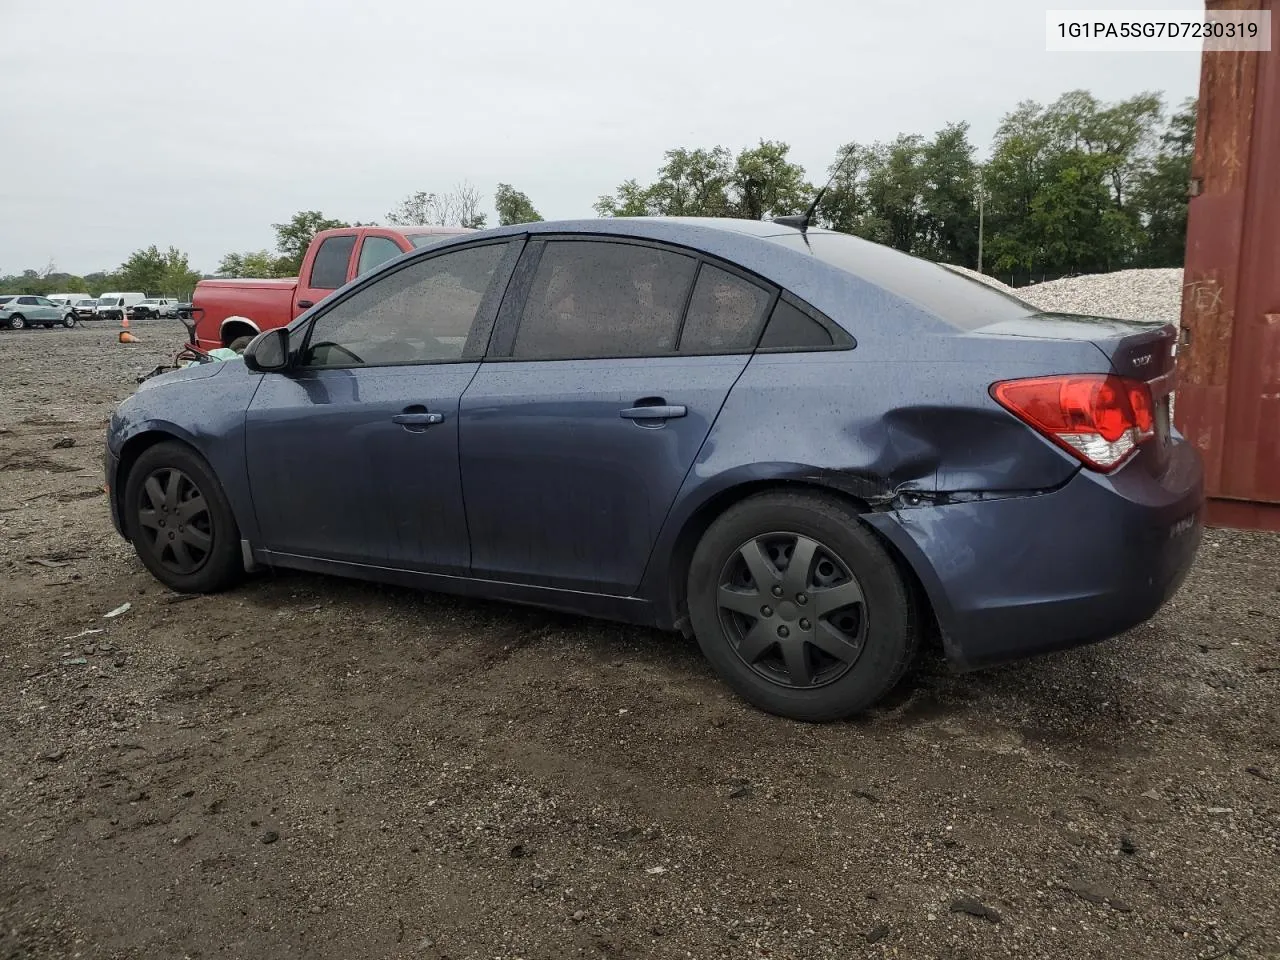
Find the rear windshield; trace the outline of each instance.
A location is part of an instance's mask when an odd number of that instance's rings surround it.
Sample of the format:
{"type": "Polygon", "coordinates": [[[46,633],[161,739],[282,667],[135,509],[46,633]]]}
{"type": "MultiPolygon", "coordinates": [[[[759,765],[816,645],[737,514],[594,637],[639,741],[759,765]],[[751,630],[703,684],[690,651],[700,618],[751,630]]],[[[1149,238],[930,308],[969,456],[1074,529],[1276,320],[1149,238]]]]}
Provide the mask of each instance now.
{"type": "Polygon", "coordinates": [[[419,248],[460,235],[453,233],[425,233],[423,234],[406,234],[406,237],[415,248],[419,248]]]}
{"type": "Polygon", "coordinates": [[[974,279],[937,264],[850,235],[826,232],[809,232],[807,240],[798,232],[767,238],[784,246],[804,252],[808,250],[820,260],[854,275],[917,306],[957,329],[968,331],[1006,320],[1021,318],[1041,312],[1035,306],[974,279]]]}

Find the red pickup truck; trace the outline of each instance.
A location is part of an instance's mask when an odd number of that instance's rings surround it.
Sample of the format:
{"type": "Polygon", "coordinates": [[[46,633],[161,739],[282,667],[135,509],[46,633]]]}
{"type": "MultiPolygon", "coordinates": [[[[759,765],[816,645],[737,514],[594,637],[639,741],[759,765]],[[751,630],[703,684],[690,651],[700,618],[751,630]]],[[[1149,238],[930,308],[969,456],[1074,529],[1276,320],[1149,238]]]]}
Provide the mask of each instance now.
{"type": "Polygon", "coordinates": [[[240,338],[285,325],[348,281],[403,253],[471,230],[458,227],[371,227],[337,228],[320,232],[312,240],[303,258],[299,277],[284,279],[215,279],[198,282],[191,306],[196,319],[197,346],[205,350],[229,346],[240,338]]]}

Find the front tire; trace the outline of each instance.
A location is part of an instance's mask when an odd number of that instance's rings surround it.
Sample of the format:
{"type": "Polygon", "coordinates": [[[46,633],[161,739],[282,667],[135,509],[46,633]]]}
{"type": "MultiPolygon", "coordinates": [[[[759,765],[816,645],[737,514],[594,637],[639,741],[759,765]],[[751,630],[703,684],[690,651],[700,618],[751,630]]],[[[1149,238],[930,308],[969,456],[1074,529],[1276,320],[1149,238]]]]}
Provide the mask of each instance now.
{"type": "Polygon", "coordinates": [[[68,329],[76,327],[76,319],[74,315],[69,314],[63,318],[63,326],[68,329]]]}
{"type": "Polygon", "coordinates": [[[177,442],[164,442],[146,449],[132,467],[125,483],[123,516],[136,551],[145,566],[162,583],[180,593],[214,593],[233,585],[243,574],[238,528],[225,494],[206,460],[190,448],[177,442]]]}
{"type": "Polygon", "coordinates": [[[845,718],[871,707],[897,684],[910,665],[918,643],[920,618],[913,595],[890,554],[860,520],[856,510],[836,497],[817,493],[779,491],[755,495],[731,507],[710,526],[695,549],[688,577],[688,610],[699,646],[720,675],[745,699],[765,711],[797,720],[820,722],[845,718]]]}

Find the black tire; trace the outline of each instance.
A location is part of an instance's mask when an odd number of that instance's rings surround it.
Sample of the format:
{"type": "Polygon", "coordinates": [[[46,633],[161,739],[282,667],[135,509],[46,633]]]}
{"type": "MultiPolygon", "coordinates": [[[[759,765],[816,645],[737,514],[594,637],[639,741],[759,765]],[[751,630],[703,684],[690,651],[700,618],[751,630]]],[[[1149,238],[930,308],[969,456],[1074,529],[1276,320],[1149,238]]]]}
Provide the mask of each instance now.
{"type": "Polygon", "coordinates": [[[237,525],[224,492],[207,462],[197,452],[178,442],[164,442],[146,449],[133,465],[126,479],[122,514],[130,537],[142,562],[160,582],[180,593],[211,593],[220,591],[241,580],[244,572],[237,525]],[[190,512],[193,490],[203,500],[194,514],[190,512]],[[148,479],[156,479],[161,497],[148,487],[148,479]],[[196,545],[197,533],[207,538],[207,546],[196,545]],[[184,565],[176,550],[178,546],[191,563],[184,565]],[[176,472],[178,477],[176,490],[169,486],[176,472]],[[176,516],[179,525],[177,531],[171,529],[176,516]]]}
{"type": "Polygon", "coordinates": [[[9,318],[8,323],[10,329],[19,330],[24,329],[26,325],[25,318],[21,315],[14,315],[9,318]]]}
{"type": "Polygon", "coordinates": [[[75,327],[77,322],[75,316],[70,313],[63,318],[63,326],[69,329],[75,327]]]}
{"type": "Polygon", "coordinates": [[[712,523],[695,550],[688,576],[688,610],[699,645],[718,673],[746,700],[765,711],[797,720],[819,722],[843,719],[867,709],[891,691],[910,666],[919,641],[920,617],[915,598],[891,555],[859,519],[857,510],[837,497],[815,493],[779,491],[759,494],[734,505],[712,523]],[[758,568],[770,584],[767,596],[748,566],[752,544],[760,547],[766,566],[758,568]],[[786,575],[797,549],[808,558],[806,574],[786,575]],[[846,606],[832,605],[849,596],[858,598],[846,606]]]}

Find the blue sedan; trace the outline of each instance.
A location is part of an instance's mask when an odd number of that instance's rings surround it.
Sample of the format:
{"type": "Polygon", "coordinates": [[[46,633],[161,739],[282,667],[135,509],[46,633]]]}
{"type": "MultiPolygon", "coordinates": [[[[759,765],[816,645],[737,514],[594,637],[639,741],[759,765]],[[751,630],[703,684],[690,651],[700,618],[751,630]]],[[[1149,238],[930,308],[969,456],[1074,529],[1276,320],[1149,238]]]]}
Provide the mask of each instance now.
{"type": "Polygon", "coordinates": [[[1171,326],[1041,313],[1025,302],[940,266],[837,232],[772,222],[646,218],[537,223],[474,233],[403,255],[331,295],[286,327],[263,331],[238,361],[196,365],[149,380],[115,412],[107,434],[106,470],[113,521],[157,579],[179,592],[218,592],[258,567],[299,569],[531,604],[685,632],[736,691],[759,708],[802,720],[832,720],[866,709],[899,682],[923,638],[934,635],[961,670],[1111,637],[1151,617],[1183,580],[1199,544],[1203,490],[1199,457],[1170,424],[1175,332],[1171,326]]]}

